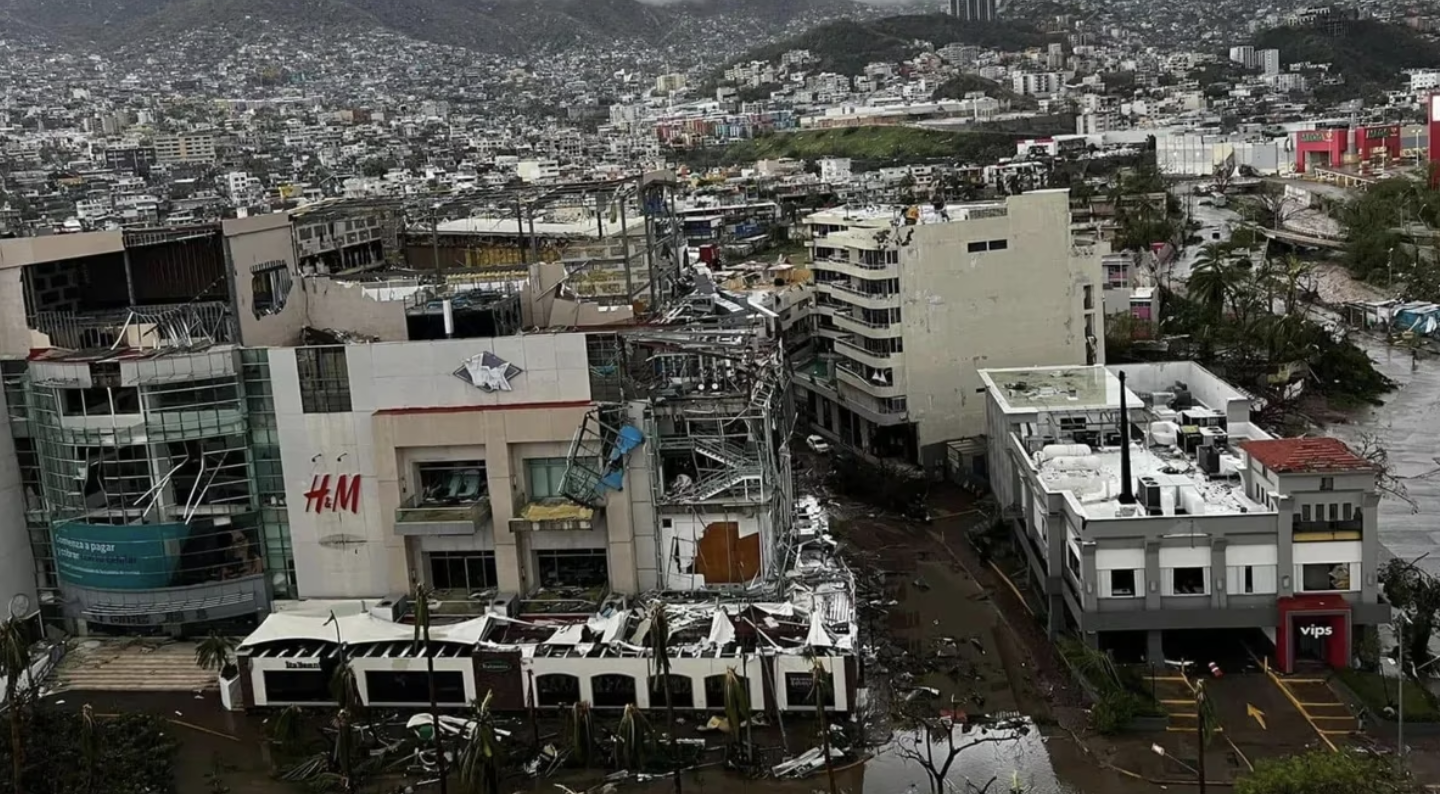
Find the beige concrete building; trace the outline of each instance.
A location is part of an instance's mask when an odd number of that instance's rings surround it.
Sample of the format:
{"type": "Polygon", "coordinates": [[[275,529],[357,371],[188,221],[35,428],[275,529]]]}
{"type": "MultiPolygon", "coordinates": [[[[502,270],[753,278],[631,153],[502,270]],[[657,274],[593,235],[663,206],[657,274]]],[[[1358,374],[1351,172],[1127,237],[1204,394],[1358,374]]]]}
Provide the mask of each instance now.
{"type": "Polygon", "coordinates": [[[216,159],[216,141],[213,132],[184,132],[182,133],[156,136],[153,142],[156,154],[156,161],[162,164],[181,163],[213,163],[216,159]]]}
{"type": "Polygon", "coordinates": [[[987,203],[915,208],[903,213],[879,208],[846,208],[815,213],[806,219],[812,240],[816,326],[814,357],[797,365],[797,403],[819,433],[873,455],[938,467],[946,458],[947,443],[984,433],[985,387],[977,371],[986,367],[1096,363],[1104,360],[1102,245],[1072,234],[1067,190],[1044,190],[987,203]]]}

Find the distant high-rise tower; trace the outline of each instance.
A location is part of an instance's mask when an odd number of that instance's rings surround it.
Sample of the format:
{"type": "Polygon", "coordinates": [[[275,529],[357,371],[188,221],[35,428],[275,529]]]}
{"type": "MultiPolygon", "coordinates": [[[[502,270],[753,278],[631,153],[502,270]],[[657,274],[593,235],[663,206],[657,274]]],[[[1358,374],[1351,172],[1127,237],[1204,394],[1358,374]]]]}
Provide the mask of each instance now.
{"type": "Polygon", "coordinates": [[[966,21],[993,22],[998,18],[998,0],[950,0],[950,14],[966,21]]]}

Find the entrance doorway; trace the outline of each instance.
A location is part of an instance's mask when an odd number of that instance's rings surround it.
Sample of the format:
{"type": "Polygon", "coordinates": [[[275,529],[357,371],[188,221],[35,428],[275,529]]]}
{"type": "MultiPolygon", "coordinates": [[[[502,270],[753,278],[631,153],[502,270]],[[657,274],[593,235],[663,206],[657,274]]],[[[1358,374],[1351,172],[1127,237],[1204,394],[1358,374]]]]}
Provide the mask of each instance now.
{"type": "Polygon", "coordinates": [[[1320,663],[1333,668],[1348,667],[1350,657],[1350,606],[1341,596],[1329,594],[1308,594],[1301,596],[1282,597],[1277,600],[1280,620],[1276,635],[1277,665],[1282,672],[1292,673],[1296,664],[1302,662],[1320,663]]]}

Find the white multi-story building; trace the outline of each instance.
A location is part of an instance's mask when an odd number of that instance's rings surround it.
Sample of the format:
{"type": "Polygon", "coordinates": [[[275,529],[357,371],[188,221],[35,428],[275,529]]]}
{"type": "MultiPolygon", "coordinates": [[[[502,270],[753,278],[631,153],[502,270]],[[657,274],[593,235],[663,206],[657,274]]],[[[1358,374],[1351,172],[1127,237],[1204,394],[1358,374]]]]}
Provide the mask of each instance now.
{"type": "Polygon", "coordinates": [[[984,401],[978,398],[980,368],[1000,362],[1022,365],[1055,360],[1081,364],[1104,361],[1100,260],[1106,247],[1072,235],[1067,190],[1041,190],[990,203],[914,208],[904,214],[881,208],[844,208],[808,215],[815,283],[816,356],[797,366],[797,399],[816,431],[871,455],[939,466],[948,442],[984,433],[984,401]]]}
{"type": "Polygon", "coordinates": [[[1257,64],[1265,75],[1278,75],[1281,71],[1281,57],[1279,49],[1263,49],[1255,53],[1257,64]]]}
{"type": "Polygon", "coordinates": [[[1230,48],[1229,53],[1229,60],[1247,69],[1255,68],[1257,61],[1256,51],[1254,47],[1250,45],[1243,45],[1230,48]]]}
{"type": "Polygon", "coordinates": [[[1363,635],[1391,619],[1375,576],[1380,562],[1377,473],[1372,463],[1331,438],[1275,439],[1251,423],[1251,398],[1190,361],[1104,367],[1039,367],[985,371],[990,480],[1045,601],[1052,635],[1071,625],[1089,645],[1154,662],[1181,656],[1175,645],[1213,644],[1216,631],[1275,645],[1277,666],[1288,673],[1299,660],[1313,659],[1333,667],[1347,667],[1363,635]]]}
{"type": "Polygon", "coordinates": [[[1020,94],[1040,96],[1048,96],[1061,92],[1064,87],[1063,76],[1056,72],[1024,72],[1011,75],[1012,87],[1015,92],[1020,94]]]}

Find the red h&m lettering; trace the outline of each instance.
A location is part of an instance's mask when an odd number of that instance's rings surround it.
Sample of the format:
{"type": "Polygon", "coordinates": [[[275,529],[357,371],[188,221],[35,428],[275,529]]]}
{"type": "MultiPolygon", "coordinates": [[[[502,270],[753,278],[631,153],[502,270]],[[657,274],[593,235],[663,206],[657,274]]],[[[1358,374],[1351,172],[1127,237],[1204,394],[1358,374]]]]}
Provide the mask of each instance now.
{"type": "Polygon", "coordinates": [[[360,495],[361,475],[339,475],[333,493],[331,489],[331,474],[313,475],[311,489],[305,493],[306,505],[305,511],[309,513],[342,512],[347,510],[353,514],[357,514],[360,504],[360,495]]]}

